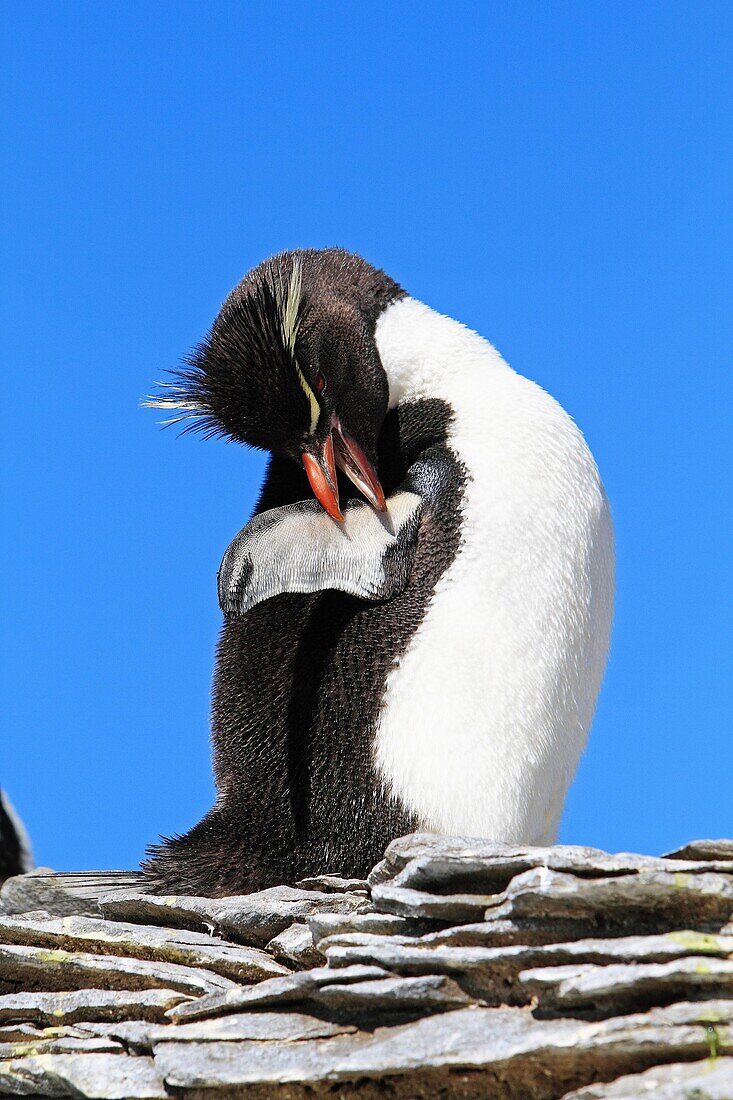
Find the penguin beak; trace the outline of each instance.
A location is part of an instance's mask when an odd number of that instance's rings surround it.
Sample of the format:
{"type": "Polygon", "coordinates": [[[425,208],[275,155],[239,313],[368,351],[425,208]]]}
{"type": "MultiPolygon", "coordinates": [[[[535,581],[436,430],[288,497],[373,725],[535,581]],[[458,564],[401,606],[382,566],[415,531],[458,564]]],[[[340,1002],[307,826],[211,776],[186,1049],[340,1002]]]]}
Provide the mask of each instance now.
{"type": "Polygon", "coordinates": [[[360,491],[371,505],[379,511],[386,512],[387,508],[384,493],[376,473],[372,464],[361,447],[344,429],[335,413],[332,417],[332,429],[337,465],[360,491]]]}
{"type": "Polygon", "coordinates": [[[311,487],[318,501],[329,515],[338,522],[343,522],[344,518],[340,510],[337,478],[334,457],[334,447],[332,434],[330,431],[324,443],[314,447],[312,451],[303,452],[302,457],[303,464],[311,487]]]}
{"type": "Polygon", "coordinates": [[[327,513],[338,522],[344,522],[340,508],[336,470],[336,463],[373,507],[386,513],[387,507],[383,490],[373,466],[361,447],[343,428],[338,417],[333,413],[330,432],[322,445],[317,445],[310,451],[303,452],[302,457],[304,467],[314,494],[327,513]]]}

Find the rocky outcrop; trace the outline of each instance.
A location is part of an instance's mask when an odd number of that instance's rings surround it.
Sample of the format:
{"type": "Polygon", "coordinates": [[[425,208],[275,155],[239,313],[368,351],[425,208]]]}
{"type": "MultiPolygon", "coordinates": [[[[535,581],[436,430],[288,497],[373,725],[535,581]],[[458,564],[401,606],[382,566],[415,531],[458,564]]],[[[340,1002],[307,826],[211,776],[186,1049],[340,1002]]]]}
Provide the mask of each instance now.
{"type": "Polygon", "coordinates": [[[182,1096],[194,1098],[406,1097],[597,1100],[642,1097],[733,1099],[733,841],[696,842],[664,858],[610,854],[582,847],[512,848],[469,839],[416,835],[395,840],[367,882],[324,877],[239,898],[153,897],[129,891],[83,900],[65,890],[63,877],[37,873],[7,880],[0,899],[0,1095],[119,1098],[182,1096]]]}

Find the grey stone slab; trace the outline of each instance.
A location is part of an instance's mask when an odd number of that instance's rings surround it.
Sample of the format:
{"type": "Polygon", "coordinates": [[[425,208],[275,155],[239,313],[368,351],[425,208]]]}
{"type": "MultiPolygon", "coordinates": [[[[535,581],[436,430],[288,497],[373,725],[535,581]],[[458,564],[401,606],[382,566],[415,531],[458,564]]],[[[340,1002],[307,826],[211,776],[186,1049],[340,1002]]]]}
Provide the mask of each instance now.
{"type": "Polygon", "coordinates": [[[277,936],[273,938],[267,946],[267,951],[284,965],[280,970],[303,969],[309,969],[323,964],[325,960],[320,951],[316,949],[311,931],[308,925],[295,922],[277,936]]]}
{"type": "Polygon", "coordinates": [[[519,981],[529,993],[537,997],[542,1010],[582,1011],[608,1015],[676,1000],[727,996],[733,998],[733,960],[693,956],[662,963],[634,963],[599,966],[593,964],[569,965],[526,970],[519,973],[519,981]]]}
{"type": "Polygon", "coordinates": [[[168,1096],[159,1072],[150,1058],[132,1057],[121,1054],[98,1053],[81,1056],[74,1054],[47,1054],[16,1059],[0,1063],[0,1093],[4,1096],[81,1097],[96,1100],[158,1100],[168,1096]]]}
{"type": "Polygon", "coordinates": [[[296,1012],[279,1011],[240,1013],[188,1023],[149,1024],[141,1021],[83,1025],[88,1034],[112,1038],[137,1049],[150,1051],[158,1042],[174,1042],[178,1043],[251,1040],[274,1042],[291,1042],[354,1033],[357,1028],[351,1024],[339,1024],[296,1012]]]}
{"type": "Polygon", "coordinates": [[[0,917],[0,943],[87,952],[99,955],[117,955],[196,967],[202,967],[236,981],[254,982],[289,972],[289,968],[275,961],[271,955],[261,949],[226,943],[207,934],[178,929],[109,921],[104,919],[73,915],[61,918],[30,916],[0,917]]]}
{"type": "Polygon", "coordinates": [[[492,895],[468,894],[458,894],[440,895],[386,883],[381,885],[374,885],[372,889],[372,900],[376,910],[416,919],[429,919],[456,923],[480,920],[488,907],[496,903],[496,897],[492,895]]]}
{"type": "Polygon", "coordinates": [[[10,1042],[0,1042],[0,1062],[32,1055],[51,1054],[76,1054],[81,1055],[93,1053],[125,1053],[122,1045],[110,1037],[101,1037],[45,1036],[41,1035],[23,1040],[10,1042]]]}
{"type": "Polygon", "coordinates": [[[346,892],[368,894],[369,887],[366,880],[347,878],[331,874],[325,874],[301,880],[295,884],[297,888],[309,891],[318,891],[328,893],[342,893],[346,892]]]}
{"type": "Polygon", "coordinates": [[[731,1100],[733,1096],[733,1057],[717,1057],[689,1063],[679,1063],[654,1066],[639,1074],[625,1075],[612,1082],[592,1084],[566,1094],[563,1100],[731,1100]]]}
{"type": "Polygon", "coordinates": [[[733,877],[712,872],[690,873],[686,871],[647,871],[607,878],[581,878],[575,875],[542,868],[534,868],[515,877],[498,905],[493,905],[486,915],[493,920],[514,920],[518,918],[593,920],[603,927],[618,929],[631,925],[636,931],[668,930],[690,928],[705,930],[720,928],[733,914],[733,877]]]}
{"type": "Polygon", "coordinates": [[[666,854],[663,858],[669,860],[702,861],[733,861],[733,839],[710,839],[691,841],[678,849],[666,854]]]}
{"type": "Polygon", "coordinates": [[[108,919],[212,931],[241,943],[263,947],[294,921],[303,922],[315,912],[347,914],[368,911],[371,907],[369,900],[362,894],[311,891],[281,886],[248,895],[214,899],[179,896],[161,897],[132,893],[99,898],[99,908],[108,919]]]}
{"type": "Polygon", "coordinates": [[[588,877],[604,877],[654,871],[681,870],[696,874],[712,870],[733,876],[733,866],[726,862],[726,842],[698,842],[721,845],[719,849],[697,849],[700,853],[709,852],[700,859],[686,860],[684,868],[671,866],[665,858],[625,853],[613,854],[581,846],[511,847],[478,839],[416,834],[392,841],[383,859],[368,879],[372,887],[396,880],[395,884],[421,891],[441,893],[499,893],[507,888],[512,878],[534,868],[541,868],[588,877]]]}
{"type": "Polygon", "coordinates": [[[65,916],[75,914],[99,915],[99,911],[93,899],[78,897],[64,890],[59,880],[46,868],[41,868],[6,880],[0,889],[0,913],[9,914],[21,914],[33,911],[42,911],[52,915],[65,916]]]}
{"type": "Polygon", "coordinates": [[[328,936],[354,932],[400,934],[407,936],[423,934],[435,926],[434,922],[421,921],[417,922],[396,915],[366,912],[346,915],[340,914],[316,913],[307,918],[307,924],[312,933],[315,944],[328,936]]]}
{"type": "Polygon", "coordinates": [[[237,984],[222,976],[202,969],[152,961],[96,955],[62,950],[0,944],[0,985],[11,991],[39,989],[43,991],[100,988],[137,990],[159,988],[197,995],[239,988],[237,984]]]}
{"type": "Polygon", "coordinates": [[[171,1010],[168,1014],[173,1021],[201,1019],[223,1013],[286,1004],[304,1003],[309,1001],[314,991],[321,985],[341,984],[382,978],[386,976],[382,968],[355,966],[336,971],[326,967],[293,973],[285,977],[271,979],[248,988],[241,988],[200,998],[194,1003],[183,1004],[171,1010]]]}
{"type": "Polygon", "coordinates": [[[57,992],[21,992],[0,997],[0,1022],[11,1021],[26,1021],[50,1026],[85,1021],[124,1020],[129,1019],[155,1021],[164,1019],[166,1011],[190,999],[183,993],[167,989],[148,989],[141,991],[119,990],[115,991],[94,988],[57,992]]]}
{"type": "Polygon", "coordinates": [[[391,977],[348,984],[323,985],[313,991],[308,999],[342,1018],[351,1019],[367,1017],[377,1017],[385,1019],[394,1014],[412,1014],[426,1015],[432,1012],[464,1007],[472,1003],[472,999],[451,979],[442,975],[431,974],[418,977],[391,977]]]}
{"type": "MultiPolygon", "coordinates": [[[[433,1069],[460,1068],[492,1071],[492,1080],[501,1080],[501,1091],[493,1094],[509,1100],[533,1097],[557,1097],[569,1089],[602,1077],[608,1080],[627,1072],[638,1072],[654,1062],[660,1048],[668,1060],[700,1059],[710,1054],[704,1014],[716,1014],[721,1022],[730,1023],[733,1004],[725,1001],[707,1004],[683,1004],[617,1019],[590,1022],[573,1019],[537,1020],[526,1009],[474,1007],[427,1017],[407,1024],[327,1039],[285,1044],[247,1042],[190,1044],[182,1060],[179,1044],[161,1043],[155,1047],[155,1062],[170,1087],[194,1089],[231,1087],[248,1083],[279,1084],[353,1081],[364,1078],[385,1079],[433,1069]]],[[[398,1095],[410,1096],[408,1075],[406,1089],[398,1095]]]]}
{"type": "Polygon", "coordinates": [[[451,976],[470,994],[494,1004],[525,1004],[531,995],[526,984],[516,980],[521,971],[531,968],[564,966],[576,963],[598,964],[603,968],[612,963],[634,964],[671,961],[686,956],[697,956],[696,966],[700,964],[700,956],[724,959],[733,956],[733,938],[684,932],[656,936],[582,940],[550,945],[525,945],[501,947],[451,947],[418,940],[399,942],[388,936],[353,934],[322,941],[320,946],[332,968],[357,965],[377,965],[398,975],[443,974],[451,976]]]}

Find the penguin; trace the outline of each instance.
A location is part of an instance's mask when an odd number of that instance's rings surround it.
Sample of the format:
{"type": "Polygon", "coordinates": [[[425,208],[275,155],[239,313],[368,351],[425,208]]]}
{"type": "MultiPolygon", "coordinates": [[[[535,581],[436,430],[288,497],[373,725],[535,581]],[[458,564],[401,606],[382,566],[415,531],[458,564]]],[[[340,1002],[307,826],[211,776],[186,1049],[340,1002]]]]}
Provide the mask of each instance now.
{"type": "Polygon", "coordinates": [[[224,620],[216,657],[211,721],[216,803],[193,829],[150,848],[141,870],[149,891],[217,896],[245,893],[327,872],[363,878],[393,838],[416,831],[474,836],[515,845],[550,845],[592,720],[609,648],[614,596],[614,538],[609,506],[594,459],[573,419],[540,386],[515,372],[483,337],[410,296],[396,281],[355,254],[332,248],[283,252],[254,267],[228,296],[206,338],[145,404],[173,412],[169,423],[267,451],[270,458],[254,516],[228,547],[219,572],[218,589],[224,620]]]}
{"type": "Polygon", "coordinates": [[[0,789],[0,884],[10,877],[33,870],[34,864],[31,846],[26,830],[4,791],[0,789]]]}

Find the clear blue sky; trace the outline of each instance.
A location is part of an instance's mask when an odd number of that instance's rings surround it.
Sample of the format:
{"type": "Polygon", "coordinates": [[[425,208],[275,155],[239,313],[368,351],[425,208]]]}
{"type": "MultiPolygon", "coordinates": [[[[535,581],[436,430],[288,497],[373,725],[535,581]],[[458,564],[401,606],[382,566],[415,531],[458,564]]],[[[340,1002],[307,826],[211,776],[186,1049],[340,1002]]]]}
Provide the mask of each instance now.
{"type": "Polygon", "coordinates": [[[730,576],[731,168],[733,6],[729,3],[248,4],[9,2],[3,6],[1,145],[4,159],[2,541],[3,630],[1,780],[29,825],[39,861],[57,868],[135,866],[149,841],[192,825],[211,804],[208,699],[219,620],[214,580],[221,555],[253,507],[264,459],[240,448],[160,431],[155,413],[137,408],[141,395],[203,335],[227,292],[252,265],[281,248],[338,244],[363,253],[429,304],[477,328],[520,370],[552,392],[578,421],[597,457],[613,507],[618,540],[618,600],[612,655],[595,725],[563,818],[561,840],[658,853],[693,836],[733,835],[730,576]]]}

